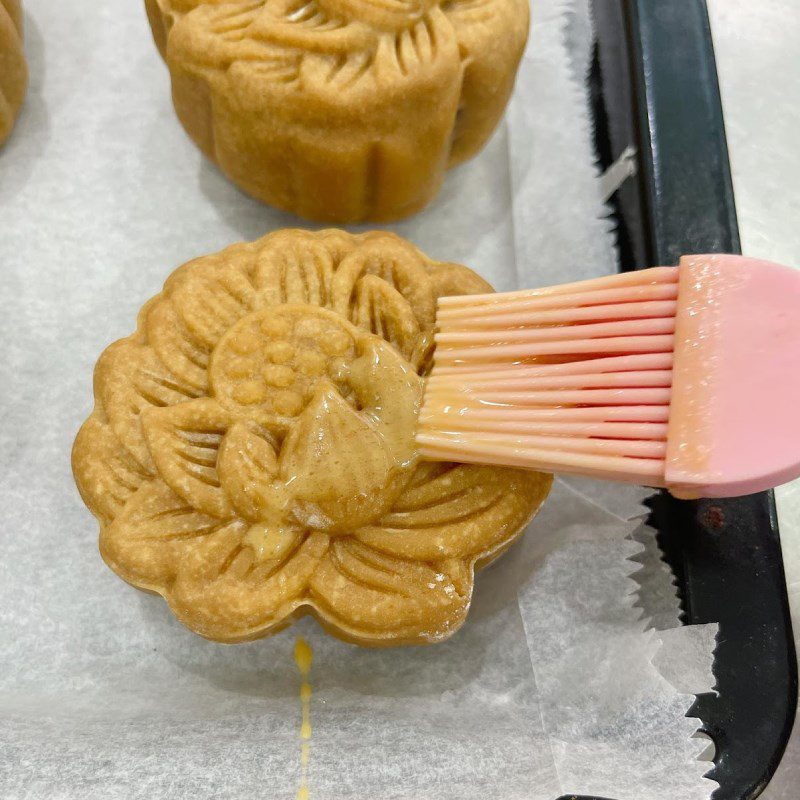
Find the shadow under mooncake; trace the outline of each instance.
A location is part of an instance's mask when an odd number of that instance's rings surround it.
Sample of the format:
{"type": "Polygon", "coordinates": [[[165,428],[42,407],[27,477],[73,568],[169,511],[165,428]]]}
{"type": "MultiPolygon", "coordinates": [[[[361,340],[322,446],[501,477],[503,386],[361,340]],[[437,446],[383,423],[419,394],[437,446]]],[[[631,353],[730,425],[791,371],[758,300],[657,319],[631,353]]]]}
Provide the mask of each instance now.
{"type": "Polygon", "coordinates": [[[414,445],[416,418],[430,353],[437,296],[491,290],[481,278],[463,266],[432,261],[394,234],[285,230],[189,262],[174,272],[160,293],[142,308],[135,333],[105,349],[94,371],[95,409],[77,434],[72,466],[84,501],[101,523],[100,550],[108,565],[130,584],[164,595],[177,617],[193,630],[216,641],[242,641],[266,635],[311,612],[333,635],[367,645],[435,642],[449,637],[463,622],[470,606],[474,568],[490,562],[516,539],[549,492],[551,476],[511,469],[419,461],[414,445]]]}
{"type": "Polygon", "coordinates": [[[145,0],[156,44],[169,66],[175,110],[188,134],[234,183],[259,200],[310,219],[340,223],[396,219],[411,215],[426,205],[437,192],[447,169],[478,153],[498,124],[511,92],[528,33],[528,0],[241,0],[222,3],[214,0],[145,0]]]}

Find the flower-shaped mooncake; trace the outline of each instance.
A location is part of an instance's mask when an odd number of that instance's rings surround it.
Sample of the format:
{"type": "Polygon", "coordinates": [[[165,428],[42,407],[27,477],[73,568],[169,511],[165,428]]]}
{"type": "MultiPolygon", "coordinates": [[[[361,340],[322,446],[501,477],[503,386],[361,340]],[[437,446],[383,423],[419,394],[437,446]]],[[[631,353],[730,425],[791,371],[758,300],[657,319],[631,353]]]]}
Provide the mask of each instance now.
{"type": "Polygon", "coordinates": [[[19,0],[0,0],[0,145],[4,142],[10,133],[24,98],[27,85],[27,68],[23,50],[22,35],[23,14],[19,0]]]}
{"type": "Polygon", "coordinates": [[[528,0],[154,0],[145,0],[154,37],[170,69],[176,112],[190,136],[233,182],[261,201],[312,219],[339,223],[400,218],[421,209],[437,192],[446,169],[478,153],[498,123],[510,94],[528,33],[528,0]]]}
{"type": "Polygon", "coordinates": [[[108,565],[129,583],[164,595],[177,617],[198,633],[219,641],[241,641],[267,635],[309,611],[336,636],[368,645],[437,641],[451,635],[465,619],[471,598],[474,569],[501,553],[518,535],[549,492],[551,476],[510,469],[420,462],[415,454],[414,432],[438,295],[489,290],[487,283],[463,266],[434,262],[394,234],[284,231],[193,261],[179,268],[140,313],[136,333],[110,346],[100,357],[94,376],[95,407],[74,442],[73,468],[83,499],[101,523],[100,550],[108,565]]]}

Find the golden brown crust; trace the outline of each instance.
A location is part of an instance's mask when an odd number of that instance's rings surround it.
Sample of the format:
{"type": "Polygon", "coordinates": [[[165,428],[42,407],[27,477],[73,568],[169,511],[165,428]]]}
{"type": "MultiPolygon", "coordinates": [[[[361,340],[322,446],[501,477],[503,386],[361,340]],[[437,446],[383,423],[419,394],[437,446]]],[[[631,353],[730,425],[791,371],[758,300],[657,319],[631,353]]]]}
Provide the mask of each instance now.
{"type": "Polygon", "coordinates": [[[0,145],[6,140],[10,133],[20,109],[27,89],[28,73],[23,49],[22,30],[22,9],[19,0],[0,0],[0,145]]]}
{"type": "Polygon", "coordinates": [[[193,141],[239,186],[261,201],[312,219],[340,223],[401,218],[420,210],[437,192],[446,169],[478,153],[495,128],[507,103],[528,32],[528,0],[243,0],[221,3],[216,0],[145,0],[154,38],[170,69],[176,112],[193,141]]]}
{"type": "Polygon", "coordinates": [[[83,499],[101,523],[100,552],[110,567],[132,585],[164,595],[177,617],[194,631],[217,641],[244,641],[273,633],[303,614],[313,613],[326,629],[346,640],[374,646],[444,640],[461,625],[470,606],[474,567],[488,562],[512,543],[549,492],[550,476],[515,470],[417,461],[413,437],[422,373],[439,291],[485,291],[487,284],[464,267],[434,262],[394,234],[287,230],[189,262],[175,271],[139,315],[137,332],[107,348],[98,361],[94,376],[95,408],[79,432],[73,450],[73,470],[83,499]]]}

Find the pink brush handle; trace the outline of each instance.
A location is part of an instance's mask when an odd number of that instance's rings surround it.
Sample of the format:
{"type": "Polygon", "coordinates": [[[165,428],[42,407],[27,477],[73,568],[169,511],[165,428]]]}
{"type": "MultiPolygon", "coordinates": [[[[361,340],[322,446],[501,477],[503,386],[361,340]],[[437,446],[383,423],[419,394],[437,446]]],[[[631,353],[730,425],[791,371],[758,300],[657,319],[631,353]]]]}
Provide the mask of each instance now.
{"type": "Polygon", "coordinates": [[[771,488],[800,475],[800,272],[790,268],[737,255],[684,256],[680,263],[679,310],[676,319],[676,349],[665,480],[675,494],[683,496],[737,496],[771,488]]]}

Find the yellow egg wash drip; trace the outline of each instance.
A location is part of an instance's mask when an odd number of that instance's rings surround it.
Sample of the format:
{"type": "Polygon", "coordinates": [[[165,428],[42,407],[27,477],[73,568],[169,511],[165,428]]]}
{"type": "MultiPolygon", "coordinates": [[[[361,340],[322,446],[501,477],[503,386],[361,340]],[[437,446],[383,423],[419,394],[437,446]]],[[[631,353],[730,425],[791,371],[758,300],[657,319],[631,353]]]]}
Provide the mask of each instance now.
{"type": "Polygon", "coordinates": [[[300,760],[301,768],[301,779],[295,800],[309,800],[309,791],[307,783],[307,778],[312,730],[310,718],[310,705],[312,693],[312,688],[308,679],[313,659],[313,653],[311,647],[302,637],[298,637],[295,644],[294,653],[295,662],[300,672],[302,680],[300,690],[301,707],[302,711],[300,732],[301,744],[300,760]]]}

